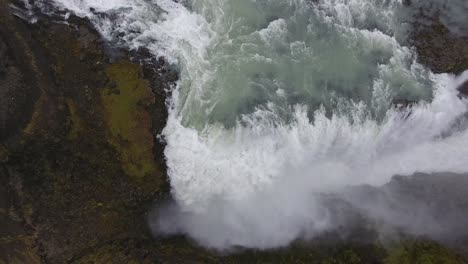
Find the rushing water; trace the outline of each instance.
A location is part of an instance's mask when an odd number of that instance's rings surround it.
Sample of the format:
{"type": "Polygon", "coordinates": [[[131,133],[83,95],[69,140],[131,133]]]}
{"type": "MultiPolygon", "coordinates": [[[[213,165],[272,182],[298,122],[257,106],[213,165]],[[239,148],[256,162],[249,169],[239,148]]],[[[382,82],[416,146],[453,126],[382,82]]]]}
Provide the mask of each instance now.
{"type": "Polygon", "coordinates": [[[180,79],[169,100],[169,118],[163,133],[167,146],[165,151],[173,195],[178,205],[158,220],[162,231],[186,233],[208,246],[223,248],[237,245],[262,248],[285,245],[297,237],[314,234],[333,227],[327,209],[315,199],[318,193],[337,192],[344,186],[364,184],[383,185],[395,174],[409,175],[415,172],[468,172],[468,132],[455,125],[467,111],[467,102],[459,98],[456,88],[467,76],[435,75],[417,62],[413,48],[404,46],[407,27],[403,4],[398,0],[197,0],[178,3],[170,0],[55,0],[54,8],[71,11],[80,16],[89,17],[104,36],[131,48],[146,47],[156,56],[163,56],[180,71],[180,79]],[[394,106],[400,102],[413,102],[412,107],[394,106]]]}

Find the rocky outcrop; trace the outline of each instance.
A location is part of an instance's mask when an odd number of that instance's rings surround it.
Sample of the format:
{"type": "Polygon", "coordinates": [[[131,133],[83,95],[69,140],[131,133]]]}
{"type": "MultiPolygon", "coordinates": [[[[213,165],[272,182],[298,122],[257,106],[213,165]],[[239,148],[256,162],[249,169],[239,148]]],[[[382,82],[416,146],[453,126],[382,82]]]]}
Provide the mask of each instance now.
{"type": "MultiPolygon", "coordinates": [[[[405,8],[411,10],[408,12],[416,17],[420,17],[424,19],[425,23],[419,23],[417,19],[411,23],[410,44],[415,47],[418,54],[418,61],[430,69],[435,73],[450,73],[459,74],[468,69],[468,36],[458,34],[450,31],[441,20],[437,13],[430,17],[421,10],[419,6],[410,0],[404,0],[405,8]]],[[[462,95],[468,96],[468,90],[462,86],[459,89],[462,95]]]]}
{"type": "Polygon", "coordinates": [[[413,33],[412,39],[412,43],[416,48],[419,55],[419,59],[421,63],[429,67],[434,73],[453,73],[458,74],[468,69],[468,37],[464,37],[458,36],[450,32],[443,24],[436,20],[434,20],[432,24],[423,26],[419,25],[413,33]]]}
{"type": "Polygon", "coordinates": [[[121,263],[128,263],[132,258],[143,260],[148,249],[137,249],[139,244],[151,244],[152,237],[147,227],[145,214],[167,189],[165,167],[162,156],[163,146],[153,135],[163,128],[166,113],[163,88],[176,78],[165,69],[162,62],[155,62],[150,68],[138,64],[138,54],[132,54],[106,46],[87,21],[74,17],[70,19],[72,26],[41,16],[36,24],[31,24],[11,14],[8,1],[1,0],[0,5],[0,175],[1,182],[0,195],[0,262],[13,263],[63,263],[95,258],[103,260],[110,257],[119,259],[119,253],[135,248],[129,256],[121,255],[121,263]]]}

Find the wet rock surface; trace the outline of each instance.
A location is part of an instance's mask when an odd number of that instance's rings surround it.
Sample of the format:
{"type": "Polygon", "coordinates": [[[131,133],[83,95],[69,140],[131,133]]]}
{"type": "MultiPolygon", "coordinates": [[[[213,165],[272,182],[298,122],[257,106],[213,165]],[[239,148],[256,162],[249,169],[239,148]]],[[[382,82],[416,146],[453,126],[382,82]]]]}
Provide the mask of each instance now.
{"type": "Polygon", "coordinates": [[[412,41],[419,54],[419,59],[421,63],[428,66],[434,73],[442,73],[449,72],[458,74],[468,69],[468,37],[460,37],[450,32],[444,25],[437,21],[435,21],[431,24],[426,26],[421,26],[413,32],[412,41]]]}
{"type": "MultiPolygon", "coordinates": [[[[154,137],[163,129],[167,115],[165,104],[165,91],[177,78],[177,74],[167,67],[163,60],[149,60],[147,52],[143,50],[131,53],[108,46],[86,20],[71,16],[68,25],[58,19],[42,16],[37,16],[37,23],[32,24],[11,12],[10,1],[0,0],[0,263],[389,263],[427,263],[418,260],[430,258],[437,263],[466,263],[458,254],[434,242],[408,239],[408,242],[386,245],[379,244],[377,234],[370,229],[372,223],[364,225],[362,209],[338,197],[327,197],[331,210],[343,224],[343,229],[307,243],[298,241],[289,248],[263,252],[238,250],[229,256],[199,248],[184,237],[162,238],[152,236],[147,223],[147,212],[168,195],[169,188],[167,183],[162,144],[154,137]]],[[[455,194],[436,189],[435,182],[412,179],[395,181],[382,189],[372,189],[376,196],[383,196],[388,187],[404,197],[405,189],[419,185],[421,191],[417,195],[422,202],[434,198],[441,203],[451,202],[455,194]]],[[[452,55],[457,64],[450,69],[448,63],[438,61],[439,51],[430,49],[436,35],[442,39],[447,36],[434,34],[418,46],[423,60],[436,69],[456,71],[465,65],[452,55]]],[[[466,205],[463,198],[459,204],[466,205]]]]}
{"type": "Polygon", "coordinates": [[[383,225],[393,223],[385,228],[407,235],[424,235],[455,245],[468,245],[468,222],[459,220],[468,218],[468,197],[465,193],[468,186],[468,175],[464,174],[443,173],[427,174],[417,173],[410,176],[396,176],[387,184],[378,188],[367,186],[353,187],[347,190],[345,199],[349,201],[361,212],[383,225]]]}
{"type": "MultiPolygon", "coordinates": [[[[418,4],[409,0],[403,2],[406,9],[421,21],[416,20],[410,23],[412,28],[409,38],[409,44],[415,47],[418,54],[418,58],[419,62],[426,66],[435,73],[447,73],[460,74],[468,69],[468,36],[458,34],[457,32],[453,32],[445,26],[440,15],[436,12],[430,17],[424,12],[418,4]]],[[[468,96],[468,90],[464,84],[459,89],[461,95],[468,96]]]]}
{"type": "MultiPolygon", "coordinates": [[[[421,16],[424,23],[412,22],[411,26],[413,29],[410,34],[410,44],[416,48],[419,62],[431,69],[435,73],[450,73],[459,74],[468,69],[468,37],[465,35],[461,35],[451,31],[445,26],[436,12],[433,17],[429,17],[421,10],[418,11],[418,5],[409,0],[403,2],[408,10],[417,17],[421,16]]],[[[468,90],[462,87],[458,90],[464,95],[468,95],[468,90]]]]}
{"type": "Polygon", "coordinates": [[[461,93],[465,95],[468,95],[468,81],[464,82],[463,84],[461,84],[459,88],[458,88],[461,93]]]}

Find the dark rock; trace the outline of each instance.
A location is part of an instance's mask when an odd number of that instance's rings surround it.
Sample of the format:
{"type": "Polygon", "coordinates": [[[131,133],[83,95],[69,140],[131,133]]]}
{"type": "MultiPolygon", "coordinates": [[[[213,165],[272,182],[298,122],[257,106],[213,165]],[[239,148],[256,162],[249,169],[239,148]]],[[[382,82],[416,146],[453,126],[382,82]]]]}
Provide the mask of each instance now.
{"type": "MultiPolygon", "coordinates": [[[[21,41],[18,37],[14,35],[10,28],[0,28],[0,120],[0,141],[8,138],[17,132],[27,121],[32,111],[34,101],[37,97],[38,93],[38,87],[32,74],[29,74],[35,70],[29,63],[27,54],[21,49],[26,48],[16,43],[17,41],[21,41]]],[[[8,20],[5,16],[2,20],[8,20]]]]}
{"type": "MultiPolygon", "coordinates": [[[[468,68],[468,37],[461,36],[450,32],[450,30],[436,17],[425,17],[426,24],[417,19],[411,25],[412,30],[410,33],[410,44],[416,47],[419,61],[424,65],[430,68],[435,73],[452,73],[459,74],[468,68]]],[[[415,7],[411,4],[411,0],[406,3],[405,1],[406,8],[417,17],[424,17],[425,15],[417,10],[413,10],[415,7]]]]}
{"type": "Polygon", "coordinates": [[[8,61],[7,51],[7,47],[3,40],[1,38],[0,41],[0,75],[4,75],[5,74],[7,69],[6,69],[8,61]]]}
{"type": "Polygon", "coordinates": [[[403,5],[408,6],[410,6],[412,1],[410,0],[403,0],[403,5]]]}
{"type": "Polygon", "coordinates": [[[463,95],[466,96],[468,96],[468,81],[466,81],[458,87],[459,92],[463,95]]]}

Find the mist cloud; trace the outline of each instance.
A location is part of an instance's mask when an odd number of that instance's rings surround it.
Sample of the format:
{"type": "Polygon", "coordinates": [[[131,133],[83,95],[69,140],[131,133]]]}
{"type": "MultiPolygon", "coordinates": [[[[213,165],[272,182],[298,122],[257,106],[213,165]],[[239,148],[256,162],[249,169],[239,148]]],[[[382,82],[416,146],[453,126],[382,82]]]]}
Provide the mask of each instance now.
{"type": "Polygon", "coordinates": [[[307,195],[300,190],[288,191],[288,186],[284,186],[275,193],[257,195],[256,199],[249,199],[248,204],[228,204],[221,202],[211,204],[207,210],[197,213],[184,211],[174,202],[167,204],[152,215],[150,222],[156,236],[172,234],[187,234],[201,244],[208,247],[228,250],[236,246],[259,248],[268,248],[284,246],[297,239],[313,239],[330,233],[337,239],[370,242],[377,240],[397,239],[400,234],[429,237],[444,242],[455,243],[460,239],[466,239],[468,231],[468,196],[466,192],[468,185],[468,174],[439,173],[437,174],[415,174],[411,176],[396,176],[387,184],[381,187],[374,187],[367,185],[343,188],[340,192],[307,195]]]}

